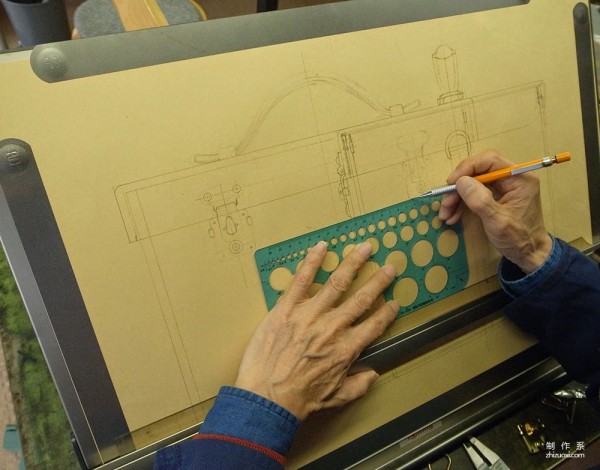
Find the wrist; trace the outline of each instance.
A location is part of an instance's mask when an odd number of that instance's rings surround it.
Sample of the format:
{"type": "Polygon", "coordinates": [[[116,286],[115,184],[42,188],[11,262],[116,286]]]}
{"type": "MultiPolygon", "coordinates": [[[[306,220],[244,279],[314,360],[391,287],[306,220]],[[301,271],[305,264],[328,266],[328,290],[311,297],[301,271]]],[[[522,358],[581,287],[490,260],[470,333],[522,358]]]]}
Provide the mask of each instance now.
{"type": "Polygon", "coordinates": [[[537,270],[549,257],[553,247],[553,241],[550,235],[546,232],[541,236],[537,237],[537,239],[533,239],[531,243],[524,249],[520,259],[514,261],[517,266],[526,274],[529,274],[537,270]]]}
{"type": "Polygon", "coordinates": [[[286,454],[290,448],[300,423],[298,419],[286,409],[266,398],[253,392],[235,387],[222,386],[220,391],[200,430],[202,434],[227,436],[238,439],[249,441],[272,450],[282,455],[286,454]]]}
{"type": "Polygon", "coordinates": [[[560,242],[556,239],[552,238],[553,245],[551,253],[544,263],[537,269],[531,273],[526,274],[515,264],[505,258],[502,259],[499,266],[498,275],[502,288],[507,294],[513,298],[518,298],[534,290],[558,269],[562,261],[563,250],[560,242]]]}
{"type": "Polygon", "coordinates": [[[304,412],[300,407],[302,401],[292,395],[292,399],[288,399],[289,393],[281,392],[277,392],[268,380],[253,381],[240,379],[239,375],[234,384],[234,387],[242,389],[259,396],[282,407],[302,422],[305,419],[308,413],[304,412]]]}

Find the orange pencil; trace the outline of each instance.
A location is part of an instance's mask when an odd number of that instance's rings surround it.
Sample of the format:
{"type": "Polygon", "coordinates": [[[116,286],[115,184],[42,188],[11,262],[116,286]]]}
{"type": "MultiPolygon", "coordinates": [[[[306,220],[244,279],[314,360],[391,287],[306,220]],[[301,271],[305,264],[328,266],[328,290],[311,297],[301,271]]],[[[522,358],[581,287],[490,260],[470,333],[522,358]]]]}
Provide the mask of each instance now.
{"type": "MultiPolygon", "coordinates": [[[[547,167],[551,165],[568,161],[571,159],[570,152],[563,152],[551,157],[545,157],[525,163],[508,167],[488,173],[475,176],[474,178],[484,184],[492,183],[500,179],[547,167]]],[[[456,191],[456,185],[448,185],[441,187],[432,189],[420,195],[419,197],[432,197],[456,191]]]]}

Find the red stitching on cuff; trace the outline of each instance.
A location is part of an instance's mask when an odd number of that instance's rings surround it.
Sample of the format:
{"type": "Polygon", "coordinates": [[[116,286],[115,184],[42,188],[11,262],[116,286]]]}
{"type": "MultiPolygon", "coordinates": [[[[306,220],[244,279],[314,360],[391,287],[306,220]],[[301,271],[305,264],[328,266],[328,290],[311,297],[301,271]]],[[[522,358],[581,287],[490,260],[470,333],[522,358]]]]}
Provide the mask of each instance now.
{"type": "Polygon", "coordinates": [[[256,444],[252,442],[241,439],[228,436],[221,435],[205,434],[198,434],[193,437],[193,439],[212,439],[230,442],[236,444],[250,448],[259,452],[275,460],[282,465],[282,466],[286,464],[286,460],[284,456],[266,447],[256,444]]]}

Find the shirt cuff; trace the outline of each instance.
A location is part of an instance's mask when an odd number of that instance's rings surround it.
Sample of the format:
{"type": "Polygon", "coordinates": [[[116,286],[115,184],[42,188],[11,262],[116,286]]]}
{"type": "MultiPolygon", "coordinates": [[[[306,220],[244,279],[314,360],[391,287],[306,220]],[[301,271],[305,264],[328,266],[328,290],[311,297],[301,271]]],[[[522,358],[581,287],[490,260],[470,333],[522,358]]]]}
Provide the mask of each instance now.
{"type": "Polygon", "coordinates": [[[261,396],[239,388],[224,386],[220,390],[215,402],[201,427],[200,433],[227,436],[248,441],[272,450],[282,455],[288,452],[301,421],[287,410],[275,403],[261,396]]]}
{"type": "Polygon", "coordinates": [[[560,244],[552,237],[553,246],[549,256],[539,268],[527,275],[516,265],[503,257],[499,266],[498,276],[502,287],[507,294],[513,298],[517,298],[538,286],[559,266],[561,257],[563,250],[560,244]]]}

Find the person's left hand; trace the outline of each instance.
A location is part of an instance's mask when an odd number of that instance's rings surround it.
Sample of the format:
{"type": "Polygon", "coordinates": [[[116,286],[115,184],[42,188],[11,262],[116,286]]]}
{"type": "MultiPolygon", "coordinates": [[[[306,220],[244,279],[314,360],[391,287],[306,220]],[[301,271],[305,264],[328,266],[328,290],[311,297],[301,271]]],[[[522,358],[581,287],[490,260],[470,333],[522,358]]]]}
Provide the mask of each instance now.
{"type": "Polygon", "coordinates": [[[399,309],[397,302],[392,301],[383,305],[363,321],[358,322],[397,275],[392,266],[383,266],[359,289],[340,305],[336,305],[370,255],[372,246],[367,242],[357,246],[342,262],[315,296],[309,297],[309,289],[324,259],[327,250],[325,242],[319,242],[309,252],[297,273],[289,290],[269,313],[254,333],[242,360],[235,386],[258,394],[280,405],[302,420],[315,411],[342,406],[364,395],[369,387],[379,376],[374,370],[348,375],[349,368],[363,350],[382,334],[395,319],[399,309]]]}

